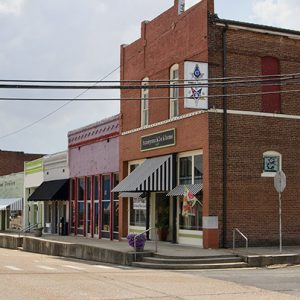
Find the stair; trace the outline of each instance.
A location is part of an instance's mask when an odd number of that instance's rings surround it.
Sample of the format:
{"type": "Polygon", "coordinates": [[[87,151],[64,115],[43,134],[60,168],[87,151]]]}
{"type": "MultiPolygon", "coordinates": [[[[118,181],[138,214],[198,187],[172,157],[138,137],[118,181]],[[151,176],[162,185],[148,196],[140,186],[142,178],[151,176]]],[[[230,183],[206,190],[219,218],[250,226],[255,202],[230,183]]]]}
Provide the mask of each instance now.
{"type": "Polygon", "coordinates": [[[248,266],[241,258],[235,255],[217,256],[210,256],[206,257],[202,256],[194,257],[175,257],[169,256],[155,255],[152,257],[145,257],[139,262],[133,262],[132,266],[136,267],[154,269],[178,270],[201,269],[215,269],[238,268],[243,268],[248,266]]]}

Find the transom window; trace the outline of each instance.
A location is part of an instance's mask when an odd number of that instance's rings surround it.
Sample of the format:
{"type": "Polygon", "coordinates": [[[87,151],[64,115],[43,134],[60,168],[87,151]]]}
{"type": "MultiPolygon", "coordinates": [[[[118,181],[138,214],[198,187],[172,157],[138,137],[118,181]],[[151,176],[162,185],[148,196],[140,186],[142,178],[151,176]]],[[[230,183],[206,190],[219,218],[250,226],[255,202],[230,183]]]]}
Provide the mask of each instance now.
{"type": "Polygon", "coordinates": [[[179,68],[178,64],[176,64],[171,67],[170,72],[170,117],[171,118],[175,117],[179,115],[179,88],[174,85],[177,85],[178,84],[179,74],[179,68]]]}
{"type": "MultiPolygon", "coordinates": [[[[142,88],[141,91],[141,126],[144,126],[148,125],[149,121],[149,89],[147,88],[142,88]]],[[[142,81],[142,86],[148,85],[149,78],[144,78],[142,81]]]]}

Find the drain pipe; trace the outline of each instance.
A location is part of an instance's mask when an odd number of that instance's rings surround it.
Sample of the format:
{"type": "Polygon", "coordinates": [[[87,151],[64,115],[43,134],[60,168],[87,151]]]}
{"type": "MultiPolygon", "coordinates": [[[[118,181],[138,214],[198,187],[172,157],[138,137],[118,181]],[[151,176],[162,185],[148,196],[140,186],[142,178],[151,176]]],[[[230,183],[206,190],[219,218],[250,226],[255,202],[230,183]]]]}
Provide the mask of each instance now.
{"type": "Polygon", "coordinates": [[[228,135],[228,125],[227,102],[227,98],[228,90],[226,82],[227,74],[227,36],[228,24],[225,24],[225,27],[222,33],[223,53],[223,77],[224,81],[223,92],[223,145],[223,225],[222,244],[225,249],[227,242],[227,167],[228,151],[227,147],[228,135]]]}

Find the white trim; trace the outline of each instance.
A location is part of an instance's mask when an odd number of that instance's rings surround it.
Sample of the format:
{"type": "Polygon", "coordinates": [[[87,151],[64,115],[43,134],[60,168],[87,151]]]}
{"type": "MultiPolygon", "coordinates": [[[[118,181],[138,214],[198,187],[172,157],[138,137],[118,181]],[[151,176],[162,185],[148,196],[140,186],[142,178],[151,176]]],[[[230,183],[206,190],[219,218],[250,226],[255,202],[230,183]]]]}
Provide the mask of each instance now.
{"type": "MultiPolygon", "coordinates": [[[[122,136],[128,135],[134,133],[144,130],[157,127],[163,125],[175,122],[179,120],[190,118],[194,116],[204,114],[209,112],[210,113],[223,113],[223,109],[210,109],[208,110],[201,110],[186,114],[176,117],[155,123],[145,126],[129,130],[121,133],[122,136]]],[[[291,119],[300,120],[300,115],[278,114],[272,113],[268,113],[249,111],[232,110],[228,110],[227,112],[228,114],[243,115],[252,116],[267,117],[274,118],[291,119]]]]}
{"type": "MultiPolygon", "coordinates": [[[[147,126],[149,123],[149,90],[148,88],[144,88],[142,89],[141,90],[141,126],[147,126]]],[[[142,86],[147,85],[149,80],[149,78],[147,77],[142,80],[142,86]]]]}
{"type": "MultiPolygon", "coordinates": [[[[268,34],[275,35],[283,36],[287,37],[291,39],[295,39],[299,40],[300,39],[300,35],[286,33],[278,31],[274,31],[266,29],[262,29],[249,27],[238,25],[236,25],[228,24],[228,28],[238,30],[245,30],[255,32],[268,34]]],[[[216,23],[216,25],[223,27],[227,26],[225,25],[227,24],[220,23],[216,23]]]]}
{"type": "MultiPolygon", "coordinates": [[[[300,120],[300,115],[290,115],[284,114],[268,113],[249,111],[231,110],[228,110],[227,113],[230,114],[242,115],[253,116],[276,118],[291,119],[295,119],[300,120]]],[[[213,110],[209,110],[209,112],[222,113],[223,113],[223,109],[211,109],[213,110]]]]}

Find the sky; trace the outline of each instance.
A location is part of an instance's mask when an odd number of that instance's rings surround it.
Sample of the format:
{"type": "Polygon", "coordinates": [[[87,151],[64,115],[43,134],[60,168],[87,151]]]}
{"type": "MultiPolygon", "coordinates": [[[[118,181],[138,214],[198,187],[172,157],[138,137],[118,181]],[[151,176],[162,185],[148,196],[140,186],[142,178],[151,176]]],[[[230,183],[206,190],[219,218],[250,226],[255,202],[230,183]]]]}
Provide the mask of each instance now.
{"type": "MultiPolygon", "coordinates": [[[[0,0],[0,80],[38,80],[102,80],[119,80],[120,45],[130,43],[139,38],[141,21],[152,19],[173,5],[173,0],[9,0],[0,0]]],[[[83,102],[7,101],[0,101],[0,150],[6,150],[50,154],[67,149],[67,132],[82,127],[110,116],[119,113],[119,101],[101,102],[83,102]],[[19,130],[33,123],[37,124],[20,131],[19,130]],[[51,113],[49,117],[44,117],[51,113]]],[[[300,0],[215,0],[215,11],[220,18],[229,19],[300,30],[300,0]]],[[[1,89],[0,98],[10,97],[51,98],[59,97],[72,98],[80,97],[119,98],[119,91],[89,91],[9,90],[1,89]]],[[[200,0],[186,0],[187,9],[200,0]]]]}

